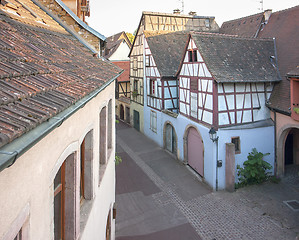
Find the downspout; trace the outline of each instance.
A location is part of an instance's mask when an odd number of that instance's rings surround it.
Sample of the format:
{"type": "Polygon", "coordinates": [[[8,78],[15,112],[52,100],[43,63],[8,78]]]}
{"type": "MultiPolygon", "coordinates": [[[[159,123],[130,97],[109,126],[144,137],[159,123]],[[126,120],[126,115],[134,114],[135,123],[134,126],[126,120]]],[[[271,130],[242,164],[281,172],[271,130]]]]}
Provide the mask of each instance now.
{"type": "Polygon", "coordinates": [[[274,163],[274,175],[277,176],[277,134],[276,136],[277,126],[276,112],[273,108],[274,112],[274,135],[275,147],[274,152],[275,156],[274,163]]]}
{"type": "Polygon", "coordinates": [[[122,70],[119,74],[105,83],[99,88],[62,112],[51,118],[46,121],[27,133],[16,139],[12,142],[4,146],[0,151],[0,172],[9,167],[13,165],[18,158],[43,138],[51,132],[62,125],[62,123],[80,109],[84,107],[88,102],[94,98],[124,72],[122,70]]]}

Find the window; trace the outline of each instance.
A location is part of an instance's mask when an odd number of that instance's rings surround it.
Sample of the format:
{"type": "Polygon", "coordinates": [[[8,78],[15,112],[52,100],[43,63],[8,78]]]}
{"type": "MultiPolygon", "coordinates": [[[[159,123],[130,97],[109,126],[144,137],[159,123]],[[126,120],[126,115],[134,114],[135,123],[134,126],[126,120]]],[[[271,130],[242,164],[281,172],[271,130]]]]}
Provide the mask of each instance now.
{"type": "Polygon", "coordinates": [[[153,111],[151,111],[150,114],[150,128],[153,132],[157,132],[157,113],[153,111]]]}
{"type": "Polygon", "coordinates": [[[106,227],[106,240],[111,240],[111,214],[109,209],[107,220],[106,227]]]}
{"type": "Polygon", "coordinates": [[[150,57],[151,56],[147,55],[145,57],[145,66],[148,67],[150,66],[150,57]]]}
{"type": "Polygon", "coordinates": [[[65,193],[65,163],[63,163],[63,164],[59,170],[54,180],[54,239],[65,239],[65,203],[64,199],[65,193]]]}
{"type": "Polygon", "coordinates": [[[138,80],[134,80],[133,92],[134,91],[138,91],[138,80]]]}
{"type": "Polygon", "coordinates": [[[29,238],[29,222],[30,206],[28,202],[25,207],[20,211],[18,215],[15,219],[10,225],[9,229],[8,230],[1,239],[6,240],[28,240],[29,238]]]}
{"type": "Polygon", "coordinates": [[[195,50],[188,50],[188,61],[191,62],[197,62],[197,51],[195,50]]]}
{"type": "Polygon", "coordinates": [[[76,170],[76,165],[80,163],[76,157],[76,152],[68,156],[57,173],[54,180],[54,240],[69,239],[78,239],[79,232],[76,226],[80,226],[80,218],[76,217],[79,213],[75,209],[80,209],[79,192],[79,187],[80,177],[76,170]]]}
{"type": "Polygon", "coordinates": [[[149,91],[150,95],[154,96],[156,91],[155,90],[155,83],[156,83],[155,79],[150,79],[150,93],[149,91]]]}
{"type": "Polygon", "coordinates": [[[137,70],[137,66],[138,68],[137,63],[137,57],[134,57],[133,60],[133,69],[136,70],[137,70]]]}
{"type": "Polygon", "coordinates": [[[205,25],[208,29],[210,26],[210,20],[209,19],[205,19],[205,25]]]}
{"type": "Polygon", "coordinates": [[[240,137],[233,137],[232,136],[231,141],[235,146],[235,154],[240,154],[241,153],[240,144],[240,137]]]}
{"type": "Polygon", "coordinates": [[[112,149],[113,144],[112,139],[113,141],[112,136],[113,123],[112,118],[112,99],[110,99],[108,103],[108,149],[112,149]]]}
{"type": "Polygon", "coordinates": [[[80,198],[81,206],[84,202],[84,200],[89,200],[93,199],[93,194],[94,196],[93,189],[93,139],[93,130],[90,130],[86,135],[80,146],[80,198]]]}
{"type": "Polygon", "coordinates": [[[100,147],[99,145],[100,153],[100,166],[103,165],[105,165],[107,161],[107,108],[105,107],[103,107],[100,113],[100,147]]]}

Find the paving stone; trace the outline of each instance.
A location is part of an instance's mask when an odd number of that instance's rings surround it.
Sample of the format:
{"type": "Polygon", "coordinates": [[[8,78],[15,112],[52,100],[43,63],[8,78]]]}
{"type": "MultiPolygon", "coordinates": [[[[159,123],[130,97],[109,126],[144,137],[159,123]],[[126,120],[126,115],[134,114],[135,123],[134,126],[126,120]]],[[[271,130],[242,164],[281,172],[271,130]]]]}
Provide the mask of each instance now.
{"type": "MultiPolygon", "coordinates": [[[[136,152],[136,146],[134,142],[127,141],[126,135],[122,132],[117,138],[117,142],[149,180],[149,185],[154,185],[160,191],[156,192],[152,191],[148,196],[134,195],[138,197],[133,201],[153,201],[149,204],[149,209],[142,214],[132,207],[132,212],[137,211],[136,217],[128,218],[125,231],[118,231],[125,223],[125,218],[120,222],[116,221],[117,228],[116,235],[118,240],[184,239],[186,238],[169,238],[164,236],[173,236],[173,232],[176,227],[182,231],[187,227],[182,227],[185,223],[198,234],[189,239],[205,239],[209,240],[240,239],[251,240],[265,239],[290,240],[295,239],[299,229],[299,216],[288,208],[282,201],[292,197],[299,200],[299,194],[296,185],[287,185],[283,182],[277,185],[268,183],[262,185],[243,188],[231,193],[223,191],[212,192],[203,184],[199,181],[194,179],[193,175],[187,171],[184,165],[177,164],[171,156],[165,160],[165,154],[160,158],[150,151],[157,151],[157,146],[151,143],[148,149],[144,146],[136,152]],[[129,232],[139,226],[142,221],[142,229],[137,234],[136,230],[129,232]],[[196,191],[196,185],[205,190],[196,191]],[[154,155],[157,159],[151,159],[154,155]]],[[[138,135],[138,144],[142,146],[143,136],[134,129],[120,129],[130,135],[130,139],[134,139],[134,134],[138,135]]],[[[124,196],[117,196],[117,201],[122,201],[124,196]]],[[[144,144],[148,144],[149,140],[145,137],[144,144]]],[[[292,182],[298,181],[292,178],[292,182]]]]}

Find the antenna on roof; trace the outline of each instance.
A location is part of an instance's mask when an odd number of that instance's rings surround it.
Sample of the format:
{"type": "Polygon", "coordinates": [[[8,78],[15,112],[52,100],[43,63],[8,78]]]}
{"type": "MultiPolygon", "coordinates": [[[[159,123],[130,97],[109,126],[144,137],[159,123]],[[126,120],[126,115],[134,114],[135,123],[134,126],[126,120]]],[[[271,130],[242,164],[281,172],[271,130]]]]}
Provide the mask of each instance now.
{"type": "Polygon", "coordinates": [[[263,12],[264,11],[263,4],[263,0],[261,0],[258,2],[262,5],[261,6],[260,8],[257,8],[263,12]]]}
{"type": "Polygon", "coordinates": [[[181,13],[184,13],[184,0],[179,0],[181,3],[181,13]]]}

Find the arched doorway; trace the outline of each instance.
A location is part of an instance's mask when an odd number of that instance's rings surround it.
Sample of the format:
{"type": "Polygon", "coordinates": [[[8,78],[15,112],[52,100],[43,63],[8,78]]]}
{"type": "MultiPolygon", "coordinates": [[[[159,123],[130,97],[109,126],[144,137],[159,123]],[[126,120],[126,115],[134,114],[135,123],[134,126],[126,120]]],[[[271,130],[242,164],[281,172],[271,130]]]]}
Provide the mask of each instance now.
{"type": "Polygon", "coordinates": [[[204,148],[203,141],[200,135],[197,130],[193,127],[191,127],[186,131],[188,131],[187,140],[187,162],[190,167],[191,167],[198,173],[203,177],[204,175],[204,148]]]}
{"type": "Polygon", "coordinates": [[[291,128],[293,129],[290,129],[286,138],[284,146],[284,159],[285,173],[287,174],[291,172],[295,166],[296,169],[296,165],[299,165],[299,129],[291,128]]]}
{"type": "Polygon", "coordinates": [[[295,126],[288,126],[290,127],[285,127],[278,136],[277,149],[277,167],[276,174],[279,176],[285,175],[285,174],[287,170],[291,171],[295,168],[299,168],[299,129],[295,126]]]}
{"type": "Polygon", "coordinates": [[[124,108],[122,104],[120,104],[120,119],[123,120],[124,120],[124,108]]]}
{"type": "Polygon", "coordinates": [[[169,123],[171,122],[166,122],[164,126],[164,148],[170,152],[176,155],[177,151],[177,138],[176,133],[174,127],[169,123]]]}

